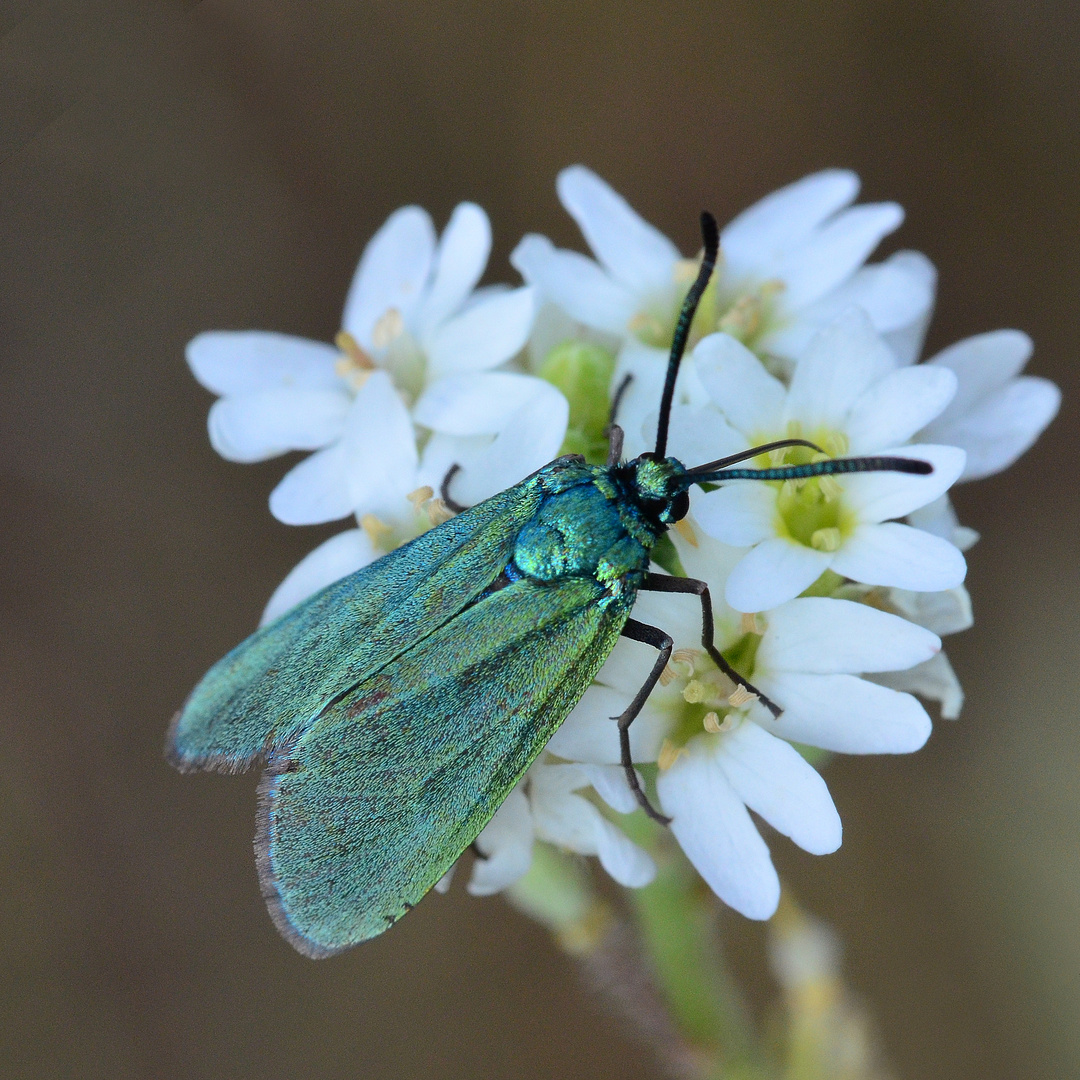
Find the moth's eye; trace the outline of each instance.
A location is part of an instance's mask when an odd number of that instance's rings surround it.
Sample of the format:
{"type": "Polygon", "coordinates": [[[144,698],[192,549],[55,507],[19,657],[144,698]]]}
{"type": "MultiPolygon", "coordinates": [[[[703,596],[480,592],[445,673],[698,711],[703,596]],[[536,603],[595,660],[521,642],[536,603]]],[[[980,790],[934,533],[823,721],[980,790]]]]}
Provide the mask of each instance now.
{"type": "Polygon", "coordinates": [[[676,522],[684,518],[688,514],[690,503],[689,493],[684,491],[680,493],[672,500],[668,515],[670,522],[676,522]]]}

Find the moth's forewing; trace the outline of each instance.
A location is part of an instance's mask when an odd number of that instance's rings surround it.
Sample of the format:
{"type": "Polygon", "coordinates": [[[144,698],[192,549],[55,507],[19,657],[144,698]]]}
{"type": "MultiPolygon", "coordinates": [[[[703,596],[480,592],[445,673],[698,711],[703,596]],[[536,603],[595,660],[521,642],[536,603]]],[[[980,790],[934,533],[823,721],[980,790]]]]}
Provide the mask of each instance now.
{"type": "Polygon", "coordinates": [[[209,670],[172,723],[165,748],[168,759],[182,771],[211,769],[228,772],[243,770],[301,732],[329,702],[439,628],[482,593],[504,569],[521,525],[534,514],[542,494],[534,476],[465,512],[348,577],[324,589],[242,643],[209,670]]]}
{"type": "Polygon", "coordinates": [[[261,883],[276,925],[301,952],[324,957],[382,932],[421,899],[471,843],[584,692],[613,647],[633,601],[600,605],[605,590],[588,576],[544,584],[523,579],[485,597],[415,644],[332,706],[289,746],[274,753],[260,789],[260,813],[256,839],[261,883]]]}

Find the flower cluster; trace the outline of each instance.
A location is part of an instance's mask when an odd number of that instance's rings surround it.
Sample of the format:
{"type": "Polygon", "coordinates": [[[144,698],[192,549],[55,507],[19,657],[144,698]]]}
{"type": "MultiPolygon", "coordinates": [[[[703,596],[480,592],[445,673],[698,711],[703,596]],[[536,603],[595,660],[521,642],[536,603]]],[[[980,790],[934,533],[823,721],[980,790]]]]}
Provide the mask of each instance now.
{"type": "MultiPolygon", "coordinates": [[[[767,483],[733,483],[693,494],[690,513],[657,550],[654,570],[700,578],[711,587],[715,642],[732,668],[780,709],[779,715],[720,671],[702,648],[700,608],[692,595],[642,594],[634,618],[665,628],[676,644],[670,664],[631,730],[631,752],[688,858],[720,898],[751,918],[768,918],[777,907],[780,885],[754,814],[811,853],[833,852],[841,842],[841,823],[815,762],[821,752],[906,753],[924,744],[932,724],[915,694],[938,703],[945,718],[958,716],[963,695],[939,639],[972,624],[963,553],[978,537],[959,523],[946,495],[952,484],[1000,472],[1029,447],[1058,410],[1059,392],[1046,380],[1020,374],[1032,350],[1026,335],[1009,329],[975,336],[918,363],[934,299],[935,272],[924,255],[902,251],[875,265],[865,261],[903,218],[896,203],[854,205],[859,181],[848,171],[829,169],[774,192],[731,221],[721,233],[721,260],[696,314],[672,412],[670,453],[692,466],[786,437],[810,440],[830,455],[886,454],[930,461],[932,474],[866,473],[767,483]]],[[[621,386],[618,415],[630,456],[652,446],[667,352],[680,304],[698,268],[592,171],[575,165],[558,177],[558,196],[580,228],[596,260],[529,234],[511,255],[525,285],[478,287],[491,246],[488,219],[475,204],[458,205],[439,239],[426,212],[411,206],[395,212],[368,244],[350,288],[335,345],[261,332],[207,332],[191,341],[187,358],[198,380],[219,396],[208,418],[212,445],[231,461],[257,461],[295,450],[311,452],[274,488],[269,505],[279,521],[299,525],[354,518],[356,523],[309,553],[270,597],[265,621],[450,515],[437,492],[451,464],[462,466],[454,497],[472,504],[523,478],[562,450],[604,460],[610,401],[621,386]]],[[[651,858],[617,824],[637,807],[621,768],[615,718],[627,707],[652,659],[646,646],[623,638],[547,749],[480,835],[469,889],[478,895],[500,891],[527,872],[537,840],[592,856],[622,885],[644,886],[655,872],[651,858]]],[[[815,451],[797,446],[761,456],[758,466],[806,463],[815,451]]]]}

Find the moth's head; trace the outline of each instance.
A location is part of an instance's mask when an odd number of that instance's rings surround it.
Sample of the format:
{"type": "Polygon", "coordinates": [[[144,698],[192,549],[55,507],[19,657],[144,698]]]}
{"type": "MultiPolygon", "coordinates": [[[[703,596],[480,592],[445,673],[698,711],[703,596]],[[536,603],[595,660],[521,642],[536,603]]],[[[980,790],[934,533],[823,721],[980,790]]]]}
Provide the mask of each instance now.
{"type": "Polygon", "coordinates": [[[626,468],[630,474],[628,479],[636,501],[647,516],[661,525],[671,525],[685,517],[689,509],[688,487],[690,482],[685,466],[673,457],[658,457],[655,453],[647,452],[627,464],[626,468]]]}

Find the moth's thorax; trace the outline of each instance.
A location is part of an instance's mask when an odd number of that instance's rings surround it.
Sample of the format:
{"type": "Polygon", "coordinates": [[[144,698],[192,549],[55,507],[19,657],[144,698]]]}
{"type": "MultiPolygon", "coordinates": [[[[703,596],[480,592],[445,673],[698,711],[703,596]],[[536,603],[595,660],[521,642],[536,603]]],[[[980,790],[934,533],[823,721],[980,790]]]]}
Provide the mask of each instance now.
{"type": "Polygon", "coordinates": [[[637,587],[648,566],[649,551],[668,526],[685,514],[685,468],[676,459],[645,456],[615,467],[589,465],[574,459],[561,459],[541,474],[541,485],[547,493],[536,516],[523,527],[517,539],[513,559],[513,570],[538,580],[551,581],[570,575],[591,575],[615,596],[637,587]]]}

